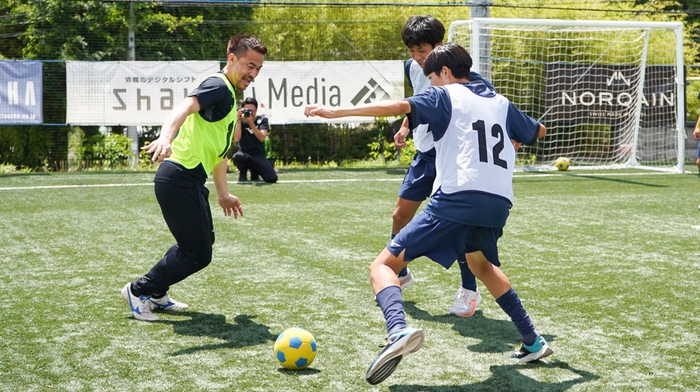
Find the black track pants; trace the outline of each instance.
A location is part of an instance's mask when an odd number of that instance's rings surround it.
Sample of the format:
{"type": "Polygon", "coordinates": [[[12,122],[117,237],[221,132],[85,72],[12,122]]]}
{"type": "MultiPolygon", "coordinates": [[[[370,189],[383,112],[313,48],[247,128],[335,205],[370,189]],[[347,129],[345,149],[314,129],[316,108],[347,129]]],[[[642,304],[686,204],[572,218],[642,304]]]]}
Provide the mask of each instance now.
{"type": "Polygon", "coordinates": [[[155,182],[155,194],[162,211],[163,216],[176,242],[165,254],[163,258],[145,275],[132,284],[132,290],[135,295],[165,294],[170,286],[184,279],[207,266],[211,262],[212,254],[212,246],[215,240],[211,212],[208,200],[209,190],[201,184],[191,188],[181,187],[159,182],[155,182]]]}

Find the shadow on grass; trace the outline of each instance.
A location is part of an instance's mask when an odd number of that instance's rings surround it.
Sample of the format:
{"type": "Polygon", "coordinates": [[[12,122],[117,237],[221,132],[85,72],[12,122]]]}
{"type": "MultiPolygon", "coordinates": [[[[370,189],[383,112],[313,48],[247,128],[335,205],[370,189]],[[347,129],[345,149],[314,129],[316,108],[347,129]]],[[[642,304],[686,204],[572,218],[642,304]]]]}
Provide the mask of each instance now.
{"type": "MultiPolygon", "coordinates": [[[[560,176],[567,179],[558,178],[558,181],[574,180],[579,179],[587,179],[604,181],[615,182],[633,185],[637,185],[649,187],[668,188],[669,186],[629,180],[620,178],[613,178],[592,174],[583,174],[567,173],[560,176]]],[[[542,173],[542,176],[538,176],[537,172],[526,176],[521,176],[514,179],[518,182],[532,182],[551,181],[551,174],[547,173],[542,173]]],[[[619,174],[622,176],[625,174],[621,173],[619,174]]]]}
{"type": "Polygon", "coordinates": [[[300,377],[298,376],[312,375],[320,373],[320,370],[311,367],[301,370],[293,370],[287,369],[283,367],[279,367],[278,370],[279,373],[288,376],[295,376],[300,377]]]}
{"type": "Polygon", "coordinates": [[[575,174],[571,174],[570,176],[597,180],[606,181],[616,182],[634,185],[640,185],[644,186],[651,187],[667,188],[667,185],[662,185],[646,183],[618,178],[610,178],[599,176],[593,175],[575,174]]]}
{"type": "Polygon", "coordinates": [[[174,313],[179,316],[190,316],[188,320],[159,320],[154,323],[168,324],[172,325],[174,333],[189,336],[200,336],[220,339],[225,341],[218,344],[209,344],[176,351],[170,354],[174,356],[195,353],[200,351],[253,346],[276,340],[276,336],[272,334],[267,326],[251,321],[257,316],[251,315],[236,315],[232,323],[227,323],[224,315],[185,311],[174,313]]]}
{"type": "MultiPolygon", "coordinates": [[[[592,373],[571,367],[568,363],[561,361],[550,361],[549,363],[537,362],[526,364],[494,365],[489,368],[492,374],[489,378],[481,382],[471,384],[436,386],[414,385],[395,385],[388,387],[391,392],[415,392],[419,391],[434,392],[469,391],[564,391],[576,385],[601,378],[592,373]],[[525,369],[530,370],[560,369],[568,371],[579,377],[567,377],[565,381],[555,382],[543,382],[524,375],[520,371],[525,369]]],[[[465,372],[470,372],[468,365],[465,365],[465,372]]]]}
{"type": "Polygon", "coordinates": [[[275,184],[276,183],[272,183],[261,181],[239,181],[235,183],[238,185],[243,185],[262,186],[267,186],[275,184]]]}
{"type": "MultiPolygon", "coordinates": [[[[516,328],[511,321],[491,319],[484,317],[481,310],[476,310],[474,314],[468,318],[459,318],[448,314],[442,315],[432,315],[426,311],[417,307],[414,302],[404,302],[405,312],[415,319],[451,324],[453,329],[463,336],[481,340],[476,344],[467,346],[467,349],[474,352],[489,353],[493,353],[510,352],[514,351],[514,347],[519,341],[519,335],[516,328]]],[[[554,335],[543,334],[544,338],[550,343],[555,339],[554,335]]]]}

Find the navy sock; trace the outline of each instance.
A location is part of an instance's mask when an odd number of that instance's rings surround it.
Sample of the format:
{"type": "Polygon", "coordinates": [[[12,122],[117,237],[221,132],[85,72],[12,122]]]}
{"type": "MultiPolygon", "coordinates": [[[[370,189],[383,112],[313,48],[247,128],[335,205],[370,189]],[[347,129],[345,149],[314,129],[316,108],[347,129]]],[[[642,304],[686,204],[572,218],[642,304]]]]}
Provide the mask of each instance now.
{"type": "Polygon", "coordinates": [[[460,269],[462,281],[462,287],[469,290],[473,291],[477,291],[477,286],[476,279],[474,275],[470,270],[466,261],[458,259],[457,263],[458,263],[460,269]]]}
{"type": "Polygon", "coordinates": [[[391,335],[407,328],[405,317],[404,308],[402,299],[401,290],[398,286],[389,286],[380,291],[376,296],[376,300],[384,315],[386,323],[388,334],[391,335]]]}
{"type": "Polygon", "coordinates": [[[510,290],[495,300],[499,305],[512,320],[521,336],[524,343],[529,346],[533,345],[539,335],[526,312],[515,290],[512,287],[510,290]]]}

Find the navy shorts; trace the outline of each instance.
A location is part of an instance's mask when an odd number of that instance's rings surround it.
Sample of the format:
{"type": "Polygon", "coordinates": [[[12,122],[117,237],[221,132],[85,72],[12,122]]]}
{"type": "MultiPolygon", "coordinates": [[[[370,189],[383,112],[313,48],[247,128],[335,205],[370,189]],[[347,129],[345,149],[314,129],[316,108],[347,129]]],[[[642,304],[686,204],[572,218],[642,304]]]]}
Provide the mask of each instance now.
{"type": "Polygon", "coordinates": [[[407,200],[416,201],[423,201],[431,195],[433,186],[436,176],[436,171],[435,164],[420,158],[418,153],[414,157],[401,185],[399,192],[399,197],[407,200]]]}
{"type": "Polygon", "coordinates": [[[456,259],[464,259],[464,254],[477,251],[481,251],[489,262],[497,267],[501,265],[498,256],[497,242],[502,234],[502,228],[494,228],[471,226],[442,219],[421,210],[389,243],[386,247],[394,256],[398,256],[405,248],[404,260],[408,262],[423,255],[449,269],[456,259]]]}
{"type": "Polygon", "coordinates": [[[696,154],[696,158],[700,158],[700,141],[698,144],[698,148],[696,154]]]}

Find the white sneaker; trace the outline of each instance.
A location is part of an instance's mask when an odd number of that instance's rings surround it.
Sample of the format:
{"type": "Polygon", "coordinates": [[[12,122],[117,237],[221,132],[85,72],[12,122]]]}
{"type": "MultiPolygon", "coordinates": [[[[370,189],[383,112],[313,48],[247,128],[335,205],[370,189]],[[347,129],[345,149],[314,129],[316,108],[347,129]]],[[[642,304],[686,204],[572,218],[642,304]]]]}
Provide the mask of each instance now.
{"type": "Polygon", "coordinates": [[[399,276],[398,279],[400,284],[400,288],[402,291],[407,288],[414,283],[414,279],[409,269],[407,267],[407,273],[404,277],[399,276]]]}
{"type": "Polygon", "coordinates": [[[157,299],[152,297],[150,298],[151,306],[151,310],[172,311],[180,311],[188,309],[188,304],[173,300],[166,292],[166,295],[162,297],[157,299]]]}
{"type": "Polygon", "coordinates": [[[132,283],[128,282],[121,291],[121,295],[125,303],[129,305],[134,318],[145,321],[155,321],[159,318],[151,312],[151,305],[150,296],[143,296],[137,297],[133,295],[130,289],[132,283]]]}
{"type": "Polygon", "coordinates": [[[480,303],[482,299],[478,290],[476,291],[468,290],[462,287],[460,287],[455,296],[455,301],[451,307],[450,306],[449,314],[461,317],[469,317],[473,315],[477,307],[480,303]]]}

